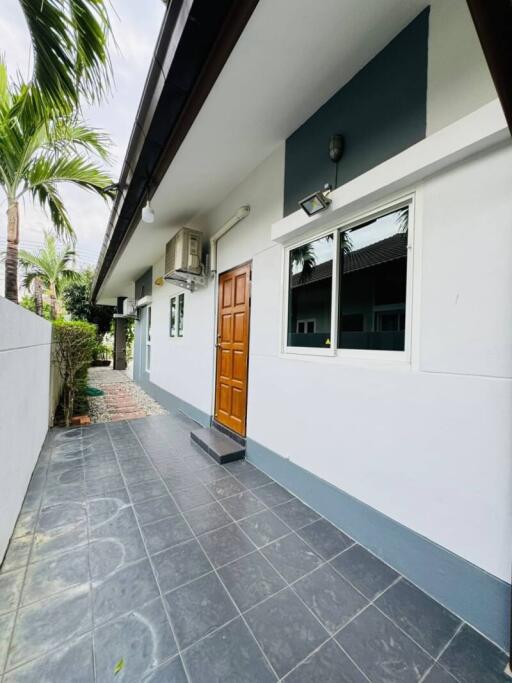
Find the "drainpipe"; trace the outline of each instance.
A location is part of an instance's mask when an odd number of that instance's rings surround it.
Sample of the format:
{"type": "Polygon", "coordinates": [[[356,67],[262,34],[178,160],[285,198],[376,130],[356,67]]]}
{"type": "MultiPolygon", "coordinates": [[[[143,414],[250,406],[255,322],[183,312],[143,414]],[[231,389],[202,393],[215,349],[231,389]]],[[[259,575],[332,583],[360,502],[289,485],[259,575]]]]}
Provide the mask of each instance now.
{"type": "Polygon", "coordinates": [[[245,205],[240,207],[237,211],[210,239],[210,257],[209,271],[214,284],[214,321],[212,345],[213,351],[212,395],[211,412],[212,417],[215,418],[216,384],[217,326],[217,310],[218,288],[218,281],[216,277],[217,271],[217,244],[220,238],[228,232],[250,214],[250,205],[245,205]]]}
{"type": "Polygon", "coordinates": [[[210,272],[213,278],[217,271],[217,243],[219,239],[234,227],[242,220],[248,216],[250,212],[250,205],[246,205],[240,207],[237,211],[210,239],[210,272]]]}

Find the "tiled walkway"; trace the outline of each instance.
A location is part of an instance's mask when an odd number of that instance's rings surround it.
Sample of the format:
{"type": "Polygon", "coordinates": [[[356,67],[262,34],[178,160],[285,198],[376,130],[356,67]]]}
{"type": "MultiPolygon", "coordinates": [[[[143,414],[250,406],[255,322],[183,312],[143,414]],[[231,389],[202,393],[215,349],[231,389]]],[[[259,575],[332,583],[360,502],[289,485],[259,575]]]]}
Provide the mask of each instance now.
{"type": "Polygon", "coordinates": [[[88,381],[91,386],[102,390],[105,395],[96,397],[89,397],[89,411],[92,422],[111,422],[145,417],[151,415],[163,414],[167,412],[134,382],[124,371],[114,370],[109,367],[90,367],[88,373],[88,381]]]}
{"type": "Polygon", "coordinates": [[[248,463],[241,461],[221,468],[189,442],[189,431],[194,424],[178,414],[51,432],[38,462],[0,578],[0,680],[4,683],[150,682],[155,683],[265,683],[282,679],[288,683],[455,683],[492,683],[504,681],[505,655],[460,621],[248,463]]]}

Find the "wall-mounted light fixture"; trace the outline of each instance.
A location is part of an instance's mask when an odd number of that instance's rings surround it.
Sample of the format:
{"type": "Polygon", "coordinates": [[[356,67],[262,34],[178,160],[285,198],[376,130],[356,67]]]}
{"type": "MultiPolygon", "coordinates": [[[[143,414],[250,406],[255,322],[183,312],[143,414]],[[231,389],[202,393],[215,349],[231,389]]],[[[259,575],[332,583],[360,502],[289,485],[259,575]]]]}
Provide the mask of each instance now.
{"type": "MultiPolygon", "coordinates": [[[[313,216],[328,208],[331,202],[327,195],[333,190],[330,184],[325,184],[323,191],[318,191],[311,194],[299,201],[299,205],[305,212],[309,216],[313,216]]],[[[329,156],[332,162],[336,164],[335,182],[334,186],[337,187],[337,178],[338,162],[342,159],[344,148],[344,140],[342,134],[333,134],[329,141],[329,156]]]]}
{"type": "Polygon", "coordinates": [[[331,185],[326,184],[323,191],[318,191],[311,194],[298,202],[300,206],[308,216],[312,216],[326,209],[331,203],[330,197],[326,196],[331,192],[331,185]]]}

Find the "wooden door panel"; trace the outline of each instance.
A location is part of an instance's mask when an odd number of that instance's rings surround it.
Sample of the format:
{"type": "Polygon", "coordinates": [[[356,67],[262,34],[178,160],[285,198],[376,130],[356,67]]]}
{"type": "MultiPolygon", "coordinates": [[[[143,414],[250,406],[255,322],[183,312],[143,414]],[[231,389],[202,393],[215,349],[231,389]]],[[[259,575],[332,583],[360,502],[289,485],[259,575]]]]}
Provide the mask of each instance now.
{"type": "Polygon", "coordinates": [[[217,356],[215,417],[221,423],[245,437],[247,401],[248,358],[250,303],[250,265],[244,265],[221,275],[219,279],[217,356]]]}

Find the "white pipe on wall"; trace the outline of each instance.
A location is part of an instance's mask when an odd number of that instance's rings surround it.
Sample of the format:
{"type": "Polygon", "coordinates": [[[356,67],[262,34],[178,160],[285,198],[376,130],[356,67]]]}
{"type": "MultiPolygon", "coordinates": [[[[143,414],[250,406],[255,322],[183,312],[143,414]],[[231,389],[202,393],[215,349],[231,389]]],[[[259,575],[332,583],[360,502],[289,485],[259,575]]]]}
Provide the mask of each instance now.
{"type": "Polygon", "coordinates": [[[250,212],[250,205],[245,205],[240,207],[237,211],[210,239],[210,272],[214,277],[217,267],[217,244],[218,240],[242,220],[248,216],[250,212]]]}

